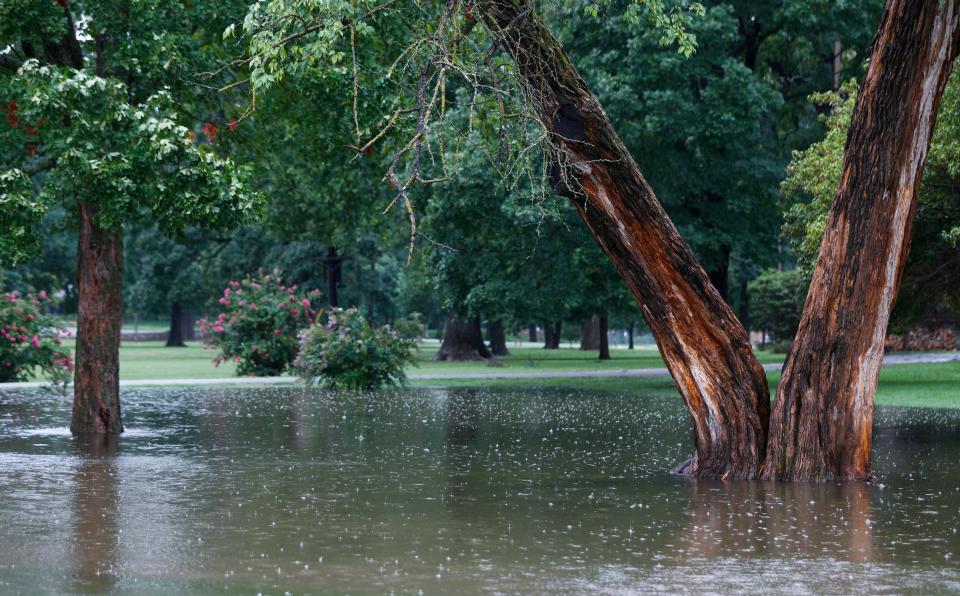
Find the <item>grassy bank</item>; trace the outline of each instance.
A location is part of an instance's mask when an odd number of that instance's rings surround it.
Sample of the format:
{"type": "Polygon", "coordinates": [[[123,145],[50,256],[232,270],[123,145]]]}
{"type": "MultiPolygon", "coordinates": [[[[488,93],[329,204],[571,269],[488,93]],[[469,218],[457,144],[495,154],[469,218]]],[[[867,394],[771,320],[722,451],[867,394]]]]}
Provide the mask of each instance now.
{"type": "MultiPolygon", "coordinates": [[[[407,372],[420,375],[437,374],[563,372],[659,368],[663,363],[657,349],[612,350],[610,361],[598,361],[594,353],[568,349],[546,351],[538,348],[513,348],[511,356],[501,358],[501,367],[492,367],[483,362],[435,362],[431,360],[437,348],[433,345],[423,347],[418,357],[418,365],[407,372]]],[[[232,379],[236,368],[230,363],[215,367],[211,363],[212,352],[193,342],[184,348],[165,348],[161,342],[126,342],[121,346],[121,380],[155,379],[232,379]]],[[[931,364],[905,364],[883,367],[876,403],[884,405],[960,408],[960,362],[931,364]]],[[[627,392],[639,395],[676,395],[676,390],[670,377],[651,378],[600,378],[469,380],[452,379],[412,381],[411,386],[449,387],[486,385],[582,388],[627,392]]],[[[762,351],[757,354],[763,363],[781,362],[783,356],[762,351]]],[[[773,393],[779,378],[779,372],[769,372],[767,376],[773,393]]]]}

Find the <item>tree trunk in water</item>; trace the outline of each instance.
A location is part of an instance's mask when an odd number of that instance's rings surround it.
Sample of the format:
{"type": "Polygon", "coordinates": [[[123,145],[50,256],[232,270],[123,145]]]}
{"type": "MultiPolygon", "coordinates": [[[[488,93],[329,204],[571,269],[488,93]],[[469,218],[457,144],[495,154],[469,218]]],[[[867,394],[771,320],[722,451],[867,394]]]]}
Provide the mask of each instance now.
{"type": "Polygon", "coordinates": [[[582,323],[581,330],[580,351],[598,351],[600,348],[599,325],[599,317],[595,315],[582,323]]]}
{"type": "Polygon", "coordinates": [[[635,349],[634,339],[635,327],[635,321],[630,321],[628,328],[628,349],[632,350],[635,349]]]}
{"type": "Polygon", "coordinates": [[[546,323],[544,326],[544,332],[545,340],[544,349],[559,349],[561,340],[562,322],[558,321],[553,323],[546,323]]]}
{"type": "Polygon", "coordinates": [[[500,319],[488,322],[489,349],[493,356],[509,356],[510,352],[507,346],[505,331],[503,323],[500,319]]]}
{"type": "Polygon", "coordinates": [[[634,295],[656,340],[662,355],[692,416],[696,454],[685,470],[698,477],[755,478],[763,462],[769,415],[769,395],[764,371],[752,351],[746,333],[674,227],[604,113],[554,37],[539,20],[528,0],[480,0],[478,7],[484,21],[502,47],[510,53],[527,90],[526,98],[548,132],[556,155],[551,177],[556,191],[567,195],[634,295]]]}
{"type": "Polygon", "coordinates": [[[171,308],[171,313],[170,326],[166,347],[185,347],[183,332],[184,324],[183,322],[184,314],[178,301],[173,301],[171,308]]]}
{"type": "Polygon", "coordinates": [[[439,351],[433,358],[438,361],[460,361],[489,359],[492,355],[486,346],[483,340],[480,319],[476,317],[465,319],[458,318],[454,315],[449,318],[447,322],[443,340],[439,351]]]}
{"type": "Polygon", "coordinates": [[[610,360],[608,329],[608,318],[606,313],[604,312],[597,317],[598,321],[599,356],[599,360],[610,360]]]}
{"type": "Polygon", "coordinates": [[[530,324],[528,328],[528,341],[533,342],[537,342],[538,340],[537,332],[537,328],[536,324],[530,324]]]}
{"type": "Polygon", "coordinates": [[[79,210],[78,252],[77,259],[78,317],[74,395],[71,425],[71,432],[75,434],[94,433],[119,433],[123,431],[119,398],[119,351],[122,309],[123,245],[122,233],[101,229],[94,220],[98,207],[81,203],[79,210]]]}
{"type": "Polygon", "coordinates": [[[798,332],[786,362],[778,391],[763,477],[799,481],[846,481],[870,479],[874,398],[890,311],[896,296],[908,247],[916,196],[939,105],[960,40],[960,9],[958,0],[929,1],[889,0],[875,42],[866,77],[861,87],[848,134],[841,181],[833,203],[798,332]]]}

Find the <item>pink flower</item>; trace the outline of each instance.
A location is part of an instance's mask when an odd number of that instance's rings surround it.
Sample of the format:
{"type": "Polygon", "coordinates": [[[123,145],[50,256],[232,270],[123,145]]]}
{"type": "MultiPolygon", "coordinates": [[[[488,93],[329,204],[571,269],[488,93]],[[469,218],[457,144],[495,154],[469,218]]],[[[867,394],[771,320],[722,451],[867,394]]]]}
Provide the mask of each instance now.
{"type": "Polygon", "coordinates": [[[39,349],[40,347],[40,343],[39,339],[37,335],[32,336],[32,344],[34,348],[39,349]]]}
{"type": "Polygon", "coordinates": [[[258,310],[256,303],[250,303],[249,305],[252,310],[258,310]]]}
{"type": "Polygon", "coordinates": [[[306,299],[302,299],[300,303],[304,308],[310,308],[310,301],[306,299]]]}
{"type": "Polygon", "coordinates": [[[220,298],[218,302],[222,305],[230,305],[231,303],[231,301],[225,298],[220,298]]]}
{"type": "Polygon", "coordinates": [[[281,331],[279,329],[275,329],[273,332],[274,335],[280,335],[281,333],[281,331]]]}
{"type": "Polygon", "coordinates": [[[45,291],[41,291],[39,292],[39,296],[42,300],[46,300],[48,296],[46,292],[45,291]]]}
{"type": "Polygon", "coordinates": [[[225,288],[223,294],[224,297],[228,297],[229,296],[231,291],[230,288],[225,288]]]}

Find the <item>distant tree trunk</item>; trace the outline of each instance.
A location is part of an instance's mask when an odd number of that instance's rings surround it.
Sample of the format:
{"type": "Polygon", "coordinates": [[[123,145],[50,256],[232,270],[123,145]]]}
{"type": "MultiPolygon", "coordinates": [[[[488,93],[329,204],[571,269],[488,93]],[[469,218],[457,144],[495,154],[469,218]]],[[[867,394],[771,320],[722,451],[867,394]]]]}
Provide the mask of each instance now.
{"type": "Polygon", "coordinates": [[[492,355],[483,341],[481,326],[479,317],[464,319],[458,318],[454,315],[448,319],[442,343],[439,352],[434,356],[434,360],[443,361],[460,361],[489,359],[492,355]]]}
{"type": "Polygon", "coordinates": [[[119,351],[122,316],[123,243],[122,233],[102,229],[94,220],[99,208],[95,205],[81,204],[79,210],[78,252],[77,259],[78,315],[74,388],[71,432],[75,434],[96,433],[121,433],[123,429],[121,418],[119,395],[119,351]]]}
{"type": "Polygon", "coordinates": [[[528,328],[528,341],[533,342],[538,342],[537,332],[537,328],[536,324],[530,324],[528,328]]]}
{"type": "Polygon", "coordinates": [[[562,322],[558,321],[553,323],[546,323],[544,326],[544,332],[545,340],[544,349],[559,349],[561,340],[562,322]]]}
{"type": "Polygon", "coordinates": [[[509,356],[510,352],[507,346],[505,330],[502,320],[489,321],[488,326],[489,349],[493,356],[509,356]]]}
{"type": "Polygon", "coordinates": [[[611,259],[637,301],[692,417],[696,454],[683,471],[699,477],[748,478],[756,476],[763,462],[769,415],[769,395],[764,371],[750,348],[749,337],[676,230],[599,104],[548,29],[542,24],[528,0],[479,0],[477,7],[488,29],[513,59],[527,91],[526,98],[546,130],[556,153],[550,175],[556,192],[568,196],[601,247],[611,259]]]}
{"type": "Polygon", "coordinates": [[[708,271],[708,277],[723,299],[727,300],[729,296],[729,275],[730,257],[731,249],[725,245],[720,248],[720,262],[713,268],[708,271]]]}
{"type": "Polygon", "coordinates": [[[739,295],[739,320],[748,333],[749,334],[751,327],[749,303],[750,297],[748,285],[748,281],[745,276],[740,282],[739,295]]]}
{"type": "Polygon", "coordinates": [[[196,339],[195,326],[195,322],[197,318],[194,312],[190,311],[183,311],[181,318],[181,334],[184,341],[193,341],[196,339]]]}
{"type": "Polygon", "coordinates": [[[595,315],[584,321],[581,326],[581,336],[579,349],[582,351],[598,351],[600,348],[599,325],[599,317],[595,315]]]}
{"type": "Polygon", "coordinates": [[[606,311],[597,316],[598,322],[599,354],[599,360],[610,360],[608,329],[608,317],[606,311]]]}
{"type": "Polygon", "coordinates": [[[875,41],[869,67],[858,96],[849,131],[841,181],[833,203],[799,329],[786,362],[777,395],[763,477],[770,479],[802,481],[848,481],[870,479],[874,398],[890,311],[897,293],[910,238],[910,230],[923,168],[939,105],[960,40],[960,9],[958,0],[927,1],[889,0],[875,41]]]}
{"type": "Polygon", "coordinates": [[[628,349],[632,350],[635,349],[634,339],[635,325],[635,321],[631,320],[628,327],[628,349]]]}
{"type": "Polygon", "coordinates": [[[184,315],[179,301],[173,301],[171,306],[170,325],[166,347],[185,347],[183,334],[184,326],[184,315]]]}

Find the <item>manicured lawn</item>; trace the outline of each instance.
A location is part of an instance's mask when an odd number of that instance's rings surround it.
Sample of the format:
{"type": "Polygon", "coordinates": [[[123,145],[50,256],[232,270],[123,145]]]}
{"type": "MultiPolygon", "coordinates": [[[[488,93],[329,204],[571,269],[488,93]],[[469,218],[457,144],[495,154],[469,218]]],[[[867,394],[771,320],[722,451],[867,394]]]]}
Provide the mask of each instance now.
{"type": "MultiPolygon", "coordinates": [[[[876,399],[878,405],[890,406],[946,408],[960,408],[960,362],[899,364],[882,368],[876,399]]],[[[616,392],[630,393],[643,396],[679,396],[671,378],[665,376],[652,378],[583,378],[561,379],[526,379],[414,381],[410,384],[415,386],[469,387],[481,382],[485,385],[558,387],[563,388],[584,388],[616,392]]],[[[780,376],[779,371],[767,373],[771,396],[775,393],[780,376]]]]}
{"type": "MultiPolygon", "coordinates": [[[[512,355],[501,359],[503,367],[492,367],[483,362],[435,362],[430,360],[438,348],[435,344],[422,347],[417,366],[410,369],[408,374],[446,374],[514,372],[559,372],[656,368],[664,366],[657,349],[644,347],[632,351],[617,349],[611,351],[612,360],[600,362],[593,353],[567,348],[547,351],[537,348],[511,348],[512,355]]],[[[185,348],[165,348],[162,342],[124,342],[121,348],[121,379],[129,380],[150,379],[232,379],[235,367],[229,363],[216,367],[211,364],[212,351],[203,349],[199,343],[191,343],[185,348]]],[[[885,367],[882,371],[877,397],[878,405],[887,405],[960,408],[960,362],[929,364],[904,364],[885,367]]],[[[677,395],[670,377],[653,378],[492,379],[476,380],[455,379],[411,381],[411,386],[474,386],[479,385],[528,386],[529,385],[618,391],[644,395],[677,395]]],[[[763,363],[780,362],[784,356],[760,350],[757,355],[763,363]]],[[[767,376],[773,394],[780,376],[780,372],[769,372],[767,376]]],[[[65,342],[66,347],[73,348],[72,342],[65,342]]]]}

